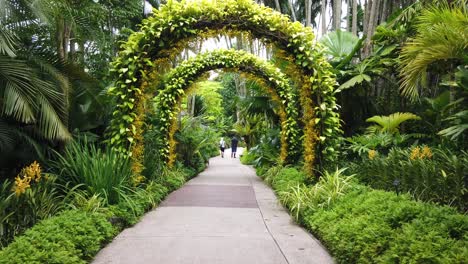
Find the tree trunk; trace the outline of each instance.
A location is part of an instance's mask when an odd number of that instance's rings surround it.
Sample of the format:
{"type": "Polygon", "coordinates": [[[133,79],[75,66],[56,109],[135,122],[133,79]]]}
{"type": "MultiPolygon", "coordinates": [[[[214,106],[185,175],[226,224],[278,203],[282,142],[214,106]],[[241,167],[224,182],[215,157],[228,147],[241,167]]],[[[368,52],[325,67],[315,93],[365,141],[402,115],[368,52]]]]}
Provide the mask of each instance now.
{"type": "Polygon", "coordinates": [[[281,13],[281,9],[280,5],[279,0],[275,0],[275,2],[276,10],[281,13]]]}
{"type": "Polygon", "coordinates": [[[371,39],[374,32],[375,25],[376,21],[377,12],[377,8],[379,4],[379,0],[372,0],[372,5],[368,8],[370,8],[369,18],[367,27],[367,31],[365,31],[367,35],[366,39],[366,43],[364,49],[364,56],[367,57],[370,53],[372,48],[371,47],[371,39]]]}
{"type": "Polygon", "coordinates": [[[65,22],[63,18],[59,17],[56,22],[57,26],[55,37],[56,39],[57,51],[57,55],[61,61],[65,61],[65,57],[64,42],[63,44],[64,38],[64,26],[65,22]]]}
{"type": "Polygon", "coordinates": [[[70,39],[71,29],[70,25],[68,25],[65,21],[64,26],[63,42],[63,46],[64,56],[65,61],[68,61],[68,55],[70,44],[70,39]]]}
{"type": "Polygon", "coordinates": [[[383,0],[383,4],[381,18],[381,23],[386,21],[389,14],[388,9],[388,0],[383,0]]]}
{"type": "Polygon", "coordinates": [[[382,0],[377,0],[377,3],[375,16],[373,25],[371,33],[372,37],[374,35],[376,27],[379,25],[382,18],[383,11],[382,13],[381,8],[382,0]]]}
{"type": "Polygon", "coordinates": [[[373,0],[372,2],[372,6],[370,11],[368,27],[367,28],[367,42],[370,43],[372,35],[373,35],[375,28],[376,22],[377,24],[378,14],[377,14],[379,3],[380,5],[380,0],[373,0]]]}
{"type": "Polygon", "coordinates": [[[351,0],[353,1],[353,5],[352,10],[353,8],[352,15],[352,34],[356,36],[357,36],[357,30],[358,20],[357,16],[358,12],[358,6],[357,4],[358,0],[351,0]]]}
{"type": "Polygon", "coordinates": [[[332,25],[333,30],[337,30],[341,28],[341,24],[342,4],[342,0],[334,0],[333,3],[333,27],[332,25]]]}
{"type": "Polygon", "coordinates": [[[305,0],[305,15],[306,19],[305,24],[307,27],[311,26],[311,6],[312,2],[311,1],[313,0],[305,0]]]}
{"type": "Polygon", "coordinates": [[[364,16],[363,29],[363,33],[366,34],[367,34],[367,31],[369,22],[370,12],[372,4],[372,0],[365,0],[364,3],[364,16]]]}
{"type": "Polygon", "coordinates": [[[351,32],[352,26],[352,3],[350,3],[354,0],[346,0],[347,7],[346,14],[346,31],[351,32]]]}
{"type": "Polygon", "coordinates": [[[327,32],[327,23],[326,18],[327,4],[327,0],[322,0],[321,2],[321,6],[322,26],[321,24],[322,30],[322,35],[325,35],[327,32]]]}
{"type": "Polygon", "coordinates": [[[297,20],[294,8],[291,1],[293,0],[288,0],[288,5],[291,13],[292,21],[295,21],[293,22],[297,21],[297,20]]]}
{"type": "Polygon", "coordinates": [[[195,109],[196,99],[196,95],[194,94],[192,95],[191,96],[191,105],[190,114],[193,118],[195,115],[195,109]]]}

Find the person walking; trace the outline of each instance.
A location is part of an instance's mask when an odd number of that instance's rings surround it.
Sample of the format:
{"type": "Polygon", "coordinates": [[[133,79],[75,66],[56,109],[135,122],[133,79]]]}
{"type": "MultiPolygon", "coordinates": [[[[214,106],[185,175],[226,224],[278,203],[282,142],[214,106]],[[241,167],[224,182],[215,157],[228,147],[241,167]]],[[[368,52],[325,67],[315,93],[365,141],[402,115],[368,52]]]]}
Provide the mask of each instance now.
{"type": "Polygon", "coordinates": [[[234,137],[231,140],[231,158],[236,158],[236,154],[238,142],[238,138],[237,140],[236,136],[232,136],[234,137]]]}
{"type": "Polygon", "coordinates": [[[225,142],[223,137],[221,137],[221,139],[219,143],[220,153],[222,158],[224,158],[224,153],[226,145],[226,142],[225,142]]]}

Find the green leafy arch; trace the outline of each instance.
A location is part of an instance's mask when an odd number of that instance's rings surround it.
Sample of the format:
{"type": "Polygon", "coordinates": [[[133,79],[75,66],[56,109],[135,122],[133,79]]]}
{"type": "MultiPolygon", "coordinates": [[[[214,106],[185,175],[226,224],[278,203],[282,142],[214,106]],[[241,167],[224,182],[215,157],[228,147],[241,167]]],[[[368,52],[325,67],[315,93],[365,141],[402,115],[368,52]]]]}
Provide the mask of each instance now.
{"type": "Polygon", "coordinates": [[[297,159],[301,146],[300,141],[301,135],[298,123],[297,95],[295,95],[286,76],[277,68],[273,65],[247,52],[238,50],[221,50],[223,49],[201,54],[192,59],[185,61],[168,73],[163,82],[165,89],[161,91],[155,99],[155,106],[160,124],[157,128],[168,140],[164,141],[166,145],[161,154],[168,159],[169,165],[175,161],[174,148],[175,142],[173,136],[176,129],[176,125],[177,103],[185,93],[185,91],[205,73],[211,70],[219,69],[236,70],[256,77],[264,81],[263,87],[281,107],[279,115],[281,122],[281,159],[284,161],[297,159]]]}
{"type": "MultiPolygon", "coordinates": [[[[155,61],[170,58],[180,53],[182,47],[192,39],[205,38],[219,34],[237,32],[247,32],[253,37],[274,45],[291,58],[301,71],[297,73],[302,82],[299,93],[302,117],[304,128],[303,153],[306,169],[311,171],[316,158],[316,148],[324,158],[332,158],[336,155],[335,148],[337,136],[340,132],[339,122],[334,95],[335,80],[330,66],[323,56],[321,47],[314,40],[312,29],[304,26],[297,22],[292,23],[289,18],[269,8],[258,5],[249,0],[227,0],[222,2],[218,1],[181,1],[170,1],[142,23],[141,30],[132,34],[122,49],[113,65],[118,77],[115,88],[110,91],[118,98],[109,131],[110,142],[117,149],[128,153],[128,147],[135,141],[142,140],[144,107],[147,91],[152,85],[149,73],[154,72],[156,67],[155,61]]],[[[131,155],[140,154],[141,150],[134,149],[131,155]]]]}

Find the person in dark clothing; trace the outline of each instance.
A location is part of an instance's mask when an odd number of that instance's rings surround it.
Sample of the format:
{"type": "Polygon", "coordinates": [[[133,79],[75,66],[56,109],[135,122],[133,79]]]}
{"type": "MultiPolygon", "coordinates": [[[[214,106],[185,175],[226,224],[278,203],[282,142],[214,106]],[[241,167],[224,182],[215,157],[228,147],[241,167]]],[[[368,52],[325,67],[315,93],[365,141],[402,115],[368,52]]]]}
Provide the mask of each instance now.
{"type": "Polygon", "coordinates": [[[231,140],[231,158],[236,158],[236,153],[237,149],[238,139],[234,136],[231,140]]]}

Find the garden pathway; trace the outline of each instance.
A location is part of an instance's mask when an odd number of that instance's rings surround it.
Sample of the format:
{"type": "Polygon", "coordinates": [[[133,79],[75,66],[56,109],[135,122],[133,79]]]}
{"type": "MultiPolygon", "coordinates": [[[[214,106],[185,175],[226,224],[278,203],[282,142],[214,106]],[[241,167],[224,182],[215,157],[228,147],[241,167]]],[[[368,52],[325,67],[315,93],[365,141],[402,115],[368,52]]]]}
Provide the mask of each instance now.
{"type": "Polygon", "coordinates": [[[209,167],[205,171],[178,190],[169,195],[159,207],[145,215],[138,224],[125,230],[97,255],[93,263],[98,264],[111,263],[120,264],[161,263],[165,264],[182,263],[259,264],[318,263],[322,264],[333,263],[332,258],[316,239],[294,223],[288,214],[278,202],[272,190],[257,177],[253,169],[240,163],[238,159],[229,158],[230,154],[227,150],[225,158],[211,158],[209,167]]]}

